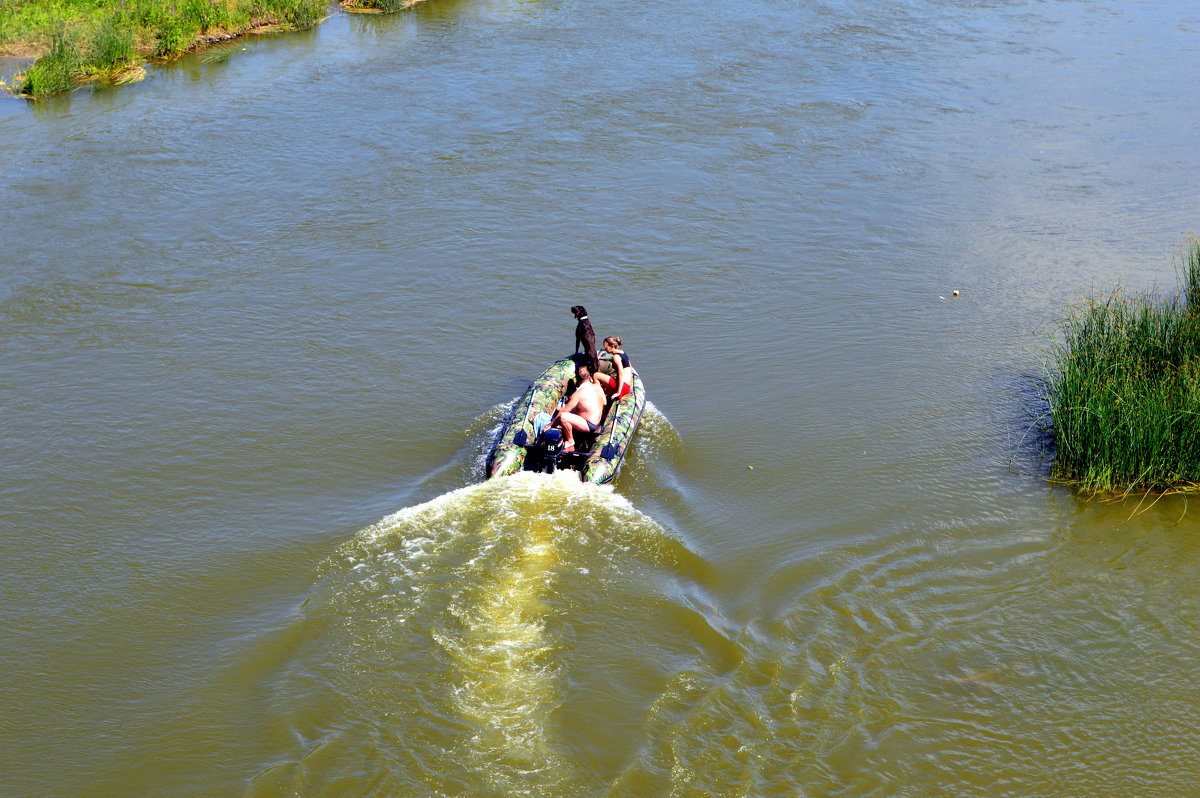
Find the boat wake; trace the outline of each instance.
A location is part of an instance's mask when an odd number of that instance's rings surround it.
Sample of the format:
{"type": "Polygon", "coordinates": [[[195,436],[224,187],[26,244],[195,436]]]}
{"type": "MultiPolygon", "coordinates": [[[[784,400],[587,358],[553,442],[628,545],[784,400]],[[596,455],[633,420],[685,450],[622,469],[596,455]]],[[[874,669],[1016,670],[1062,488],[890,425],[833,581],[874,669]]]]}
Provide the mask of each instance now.
{"type": "MultiPolygon", "coordinates": [[[[586,752],[614,751],[613,733],[624,734],[625,756],[636,755],[645,706],[655,700],[668,673],[716,646],[716,659],[728,659],[730,644],[709,628],[697,586],[708,567],[670,532],[609,487],[582,483],[573,471],[548,474],[527,473],[466,484],[387,517],[354,535],[325,562],[295,637],[314,641],[306,673],[295,675],[286,688],[289,706],[306,690],[329,693],[310,705],[339,708],[331,718],[296,717],[290,725],[303,750],[256,777],[251,794],[338,794],[347,784],[388,794],[451,795],[472,794],[574,796],[593,790],[598,774],[581,772],[579,763],[593,758],[586,752]],[[662,679],[647,676],[664,662],[662,679]]],[[[419,491],[476,476],[512,406],[508,401],[475,420],[456,459],[465,466],[441,468],[419,491]]],[[[649,461],[679,442],[665,417],[648,404],[629,476],[639,480],[649,461]]]]}
{"type": "MultiPolygon", "coordinates": [[[[396,513],[361,531],[322,565],[317,589],[306,605],[310,625],[320,629],[326,673],[311,675],[316,683],[333,687],[342,722],[332,721],[299,761],[258,778],[257,794],[299,789],[305,794],[334,793],[341,777],[361,785],[363,756],[374,762],[379,788],[395,794],[577,795],[587,791],[587,781],[564,750],[564,728],[588,721],[566,705],[572,682],[602,663],[639,662],[645,655],[645,640],[614,633],[614,623],[672,623],[650,616],[676,615],[682,610],[653,587],[703,565],[662,527],[607,487],[583,484],[572,472],[550,475],[523,473],[463,487],[396,513]]],[[[619,684],[621,674],[606,679],[619,684]]]]}

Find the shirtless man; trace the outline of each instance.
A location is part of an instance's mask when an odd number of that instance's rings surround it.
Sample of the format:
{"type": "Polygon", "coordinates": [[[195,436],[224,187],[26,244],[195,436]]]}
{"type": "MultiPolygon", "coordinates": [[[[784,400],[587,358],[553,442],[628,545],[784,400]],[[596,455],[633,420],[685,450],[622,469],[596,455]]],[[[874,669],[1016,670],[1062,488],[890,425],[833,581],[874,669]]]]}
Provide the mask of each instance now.
{"type": "Polygon", "coordinates": [[[576,371],[578,387],[564,406],[551,422],[551,426],[559,426],[564,431],[564,452],[574,451],[574,432],[597,432],[606,401],[604,391],[586,364],[578,364],[576,371]]]}

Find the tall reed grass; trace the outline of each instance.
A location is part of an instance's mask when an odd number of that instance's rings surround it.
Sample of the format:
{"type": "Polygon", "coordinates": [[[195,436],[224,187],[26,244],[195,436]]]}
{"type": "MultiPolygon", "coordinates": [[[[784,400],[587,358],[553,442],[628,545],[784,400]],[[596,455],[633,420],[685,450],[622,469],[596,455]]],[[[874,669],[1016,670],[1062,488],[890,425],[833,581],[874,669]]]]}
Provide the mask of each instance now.
{"type": "Polygon", "coordinates": [[[351,11],[375,11],[385,13],[397,12],[416,4],[420,0],[344,0],[339,4],[344,8],[351,11]]]}
{"type": "Polygon", "coordinates": [[[67,90],[73,86],[75,78],[80,73],[83,60],[83,53],[64,29],[60,28],[51,35],[50,52],[33,63],[16,85],[17,92],[36,96],[55,93],[67,90]]]}
{"type": "Polygon", "coordinates": [[[1186,245],[1178,260],[1183,289],[1168,297],[1129,296],[1119,290],[1104,298],[1094,298],[1070,312],[1061,324],[1061,336],[1052,344],[1043,384],[1054,448],[1050,478],[1073,484],[1088,492],[1137,491],[1174,491],[1200,489],[1200,241],[1186,245]]]}
{"type": "Polygon", "coordinates": [[[142,57],[166,59],[177,57],[205,35],[226,35],[269,24],[295,29],[311,26],[328,14],[328,0],[113,0],[104,3],[93,0],[15,0],[4,25],[0,27],[0,47],[18,42],[43,43],[44,54],[14,83],[14,91],[34,97],[66,90],[79,83],[114,76],[138,63],[142,57]]]}

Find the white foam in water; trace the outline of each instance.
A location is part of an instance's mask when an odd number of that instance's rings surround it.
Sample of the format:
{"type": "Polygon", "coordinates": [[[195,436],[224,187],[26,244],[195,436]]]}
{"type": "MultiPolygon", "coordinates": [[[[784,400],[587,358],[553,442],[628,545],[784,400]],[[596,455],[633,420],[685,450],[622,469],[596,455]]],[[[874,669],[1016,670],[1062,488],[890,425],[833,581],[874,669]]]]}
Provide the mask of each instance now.
{"type": "Polygon", "coordinates": [[[477,419],[473,427],[483,424],[489,425],[487,429],[473,437],[472,455],[467,468],[468,475],[473,478],[484,477],[488,458],[520,397],[514,397],[509,400],[496,405],[477,419]]]}
{"type": "Polygon", "coordinates": [[[498,499],[505,500],[505,491],[516,490],[521,497],[528,497],[549,486],[571,493],[608,496],[617,506],[632,509],[632,505],[623,497],[613,492],[612,486],[583,483],[573,471],[563,470],[552,474],[523,472],[470,485],[450,491],[426,502],[404,508],[382,519],[359,533],[359,537],[369,540],[386,534],[405,521],[435,510],[466,501],[472,497],[496,491],[498,499]],[[504,486],[499,491],[496,486],[504,486]]]}
{"type": "Polygon", "coordinates": [[[579,777],[560,754],[552,717],[566,690],[560,616],[570,611],[568,596],[584,595],[630,565],[630,555],[644,562],[670,562],[670,536],[610,487],[581,483],[574,472],[547,474],[524,472],[455,489],[426,502],[401,509],[358,533],[329,563],[330,612],[339,619],[336,646],[343,659],[347,695],[355,696],[355,712],[418,735],[426,723],[432,736],[449,734],[456,742],[424,755],[422,772],[439,772],[470,767],[505,794],[573,794],[579,777]],[[390,678],[396,658],[409,662],[409,680],[402,683],[390,678]],[[437,718],[449,718],[461,734],[448,732],[437,718]]]}

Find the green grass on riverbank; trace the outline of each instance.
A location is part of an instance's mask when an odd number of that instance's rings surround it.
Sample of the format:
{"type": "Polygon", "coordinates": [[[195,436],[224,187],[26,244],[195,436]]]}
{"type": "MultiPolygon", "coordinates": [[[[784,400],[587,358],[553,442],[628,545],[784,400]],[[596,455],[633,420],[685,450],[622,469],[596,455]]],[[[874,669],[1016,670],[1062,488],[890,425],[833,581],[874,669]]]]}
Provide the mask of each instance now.
{"type": "Polygon", "coordinates": [[[1051,477],[1090,492],[1191,490],[1200,488],[1200,242],[1191,242],[1180,257],[1183,289],[1172,297],[1128,296],[1118,290],[1106,297],[1091,299],[1062,321],[1062,336],[1052,347],[1044,385],[1055,451],[1051,477]]]}
{"type": "Polygon", "coordinates": [[[16,92],[34,97],[59,92],[92,80],[119,80],[135,71],[143,58],[169,59],[176,57],[198,43],[218,41],[249,30],[273,26],[296,30],[314,25],[329,13],[328,0],[0,0],[0,52],[40,56],[12,87],[16,92]]]}

